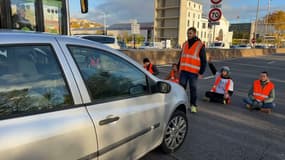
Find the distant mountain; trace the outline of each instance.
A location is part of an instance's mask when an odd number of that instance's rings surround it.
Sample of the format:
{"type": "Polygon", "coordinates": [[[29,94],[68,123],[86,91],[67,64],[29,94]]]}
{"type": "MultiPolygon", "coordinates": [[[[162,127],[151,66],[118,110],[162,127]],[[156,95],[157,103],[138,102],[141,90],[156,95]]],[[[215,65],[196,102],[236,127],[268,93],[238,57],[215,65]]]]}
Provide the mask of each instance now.
{"type": "Polygon", "coordinates": [[[104,26],[105,25],[96,22],[85,19],[71,18],[70,21],[70,25],[71,29],[86,28],[100,28],[104,26]]]}

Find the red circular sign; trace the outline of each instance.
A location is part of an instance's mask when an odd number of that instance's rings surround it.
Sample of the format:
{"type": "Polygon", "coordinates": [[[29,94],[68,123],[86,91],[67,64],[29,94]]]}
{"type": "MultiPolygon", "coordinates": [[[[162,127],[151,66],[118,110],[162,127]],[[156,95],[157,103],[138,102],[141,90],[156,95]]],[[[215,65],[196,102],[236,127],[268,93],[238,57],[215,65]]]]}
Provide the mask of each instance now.
{"type": "Polygon", "coordinates": [[[210,1],[214,4],[218,4],[221,3],[222,0],[212,0],[210,1]]]}
{"type": "Polygon", "coordinates": [[[255,38],[252,38],[251,42],[254,43],[256,42],[255,38]]]}
{"type": "Polygon", "coordinates": [[[208,16],[210,21],[214,21],[212,22],[219,21],[221,19],[222,13],[221,9],[217,8],[212,8],[214,9],[211,9],[208,16]]]}

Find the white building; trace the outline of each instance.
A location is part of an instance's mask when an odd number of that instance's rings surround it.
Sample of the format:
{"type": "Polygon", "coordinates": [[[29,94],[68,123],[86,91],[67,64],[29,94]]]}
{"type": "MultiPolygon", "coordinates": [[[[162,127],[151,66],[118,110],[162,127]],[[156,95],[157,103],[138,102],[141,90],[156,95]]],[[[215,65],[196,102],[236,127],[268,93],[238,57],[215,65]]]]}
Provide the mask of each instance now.
{"type": "Polygon", "coordinates": [[[197,35],[207,46],[214,41],[220,40],[227,44],[231,44],[232,40],[232,32],[229,32],[229,23],[223,16],[220,21],[220,25],[215,25],[217,26],[211,28],[208,24],[208,18],[203,16],[203,5],[198,2],[190,0],[175,0],[177,1],[169,0],[155,0],[155,7],[154,30],[155,41],[161,41],[169,39],[172,41],[172,46],[181,46],[187,39],[187,29],[194,26],[197,30],[197,35]],[[215,27],[215,33],[213,32],[215,27]],[[215,35],[213,39],[213,34],[215,35]]]}
{"type": "Polygon", "coordinates": [[[210,39],[208,39],[207,43],[208,45],[214,42],[218,42],[216,41],[223,42],[225,44],[225,48],[229,48],[232,43],[233,32],[229,32],[230,24],[229,22],[223,15],[219,22],[220,23],[219,25],[215,25],[210,28],[212,29],[208,29],[208,33],[211,35],[214,35],[214,37],[211,36],[210,39]]]}

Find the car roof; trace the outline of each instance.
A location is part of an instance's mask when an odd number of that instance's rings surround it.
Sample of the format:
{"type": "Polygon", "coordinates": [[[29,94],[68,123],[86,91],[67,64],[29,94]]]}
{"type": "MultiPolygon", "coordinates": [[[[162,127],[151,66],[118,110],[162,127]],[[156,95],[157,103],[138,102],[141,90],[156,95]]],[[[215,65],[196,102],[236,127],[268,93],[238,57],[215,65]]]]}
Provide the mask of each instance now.
{"type": "Polygon", "coordinates": [[[6,29],[2,30],[4,29],[0,30],[0,37],[1,35],[4,36],[30,36],[37,37],[41,38],[39,37],[44,37],[49,38],[47,37],[53,38],[63,36],[67,36],[65,35],[61,35],[53,34],[42,32],[29,31],[13,30],[4,30],[6,29]]]}
{"type": "Polygon", "coordinates": [[[1,36],[0,43],[2,43],[3,42],[8,44],[9,43],[19,42],[21,43],[24,38],[26,41],[27,42],[34,42],[35,40],[39,40],[39,42],[42,40],[46,42],[49,41],[56,39],[65,39],[65,41],[73,42],[86,41],[83,43],[88,44],[93,44],[93,46],[95,42],[96,46],[99,46],[105,48],[107,47],[103,44],[93,41],[92,41],[77,37],[65,35],[52,34],[43,32],[33,32],[35,31],[29,32],[25,31],[13,30],[0,30],[0,38],[1,36]],[[3,40],[2,37],[5,37],[3,40]]]}
{"type": "Polygon", "coordinates": [[[82,37],[92,37],[90,36],[95,37],[102,37],[113,38],[117,38],[115,36],[103,35],[95,35],[89,34],[91,35],[87,34],[85,35],[75,35],[73,36],[82,37]]]}

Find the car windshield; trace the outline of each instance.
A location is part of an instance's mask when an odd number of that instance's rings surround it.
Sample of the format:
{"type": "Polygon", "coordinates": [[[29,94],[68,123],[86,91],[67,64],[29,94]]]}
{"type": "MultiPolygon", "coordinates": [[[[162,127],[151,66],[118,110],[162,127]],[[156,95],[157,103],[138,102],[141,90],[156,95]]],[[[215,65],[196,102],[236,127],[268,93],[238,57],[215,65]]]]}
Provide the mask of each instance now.
{"type": "Polygon", "coordinates": [[[115,42],[115,38],[111,37],[105,37],[101,36],[103,37],[99,36],[83,36],[82,38],[90,40],[97,42],[103,43],[106,44],[110,44],[115,42]]]}

